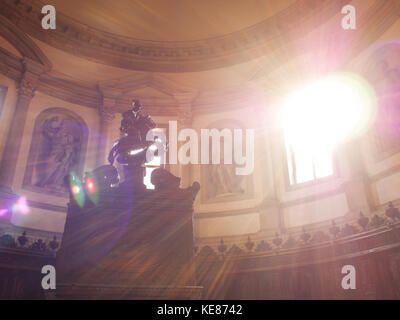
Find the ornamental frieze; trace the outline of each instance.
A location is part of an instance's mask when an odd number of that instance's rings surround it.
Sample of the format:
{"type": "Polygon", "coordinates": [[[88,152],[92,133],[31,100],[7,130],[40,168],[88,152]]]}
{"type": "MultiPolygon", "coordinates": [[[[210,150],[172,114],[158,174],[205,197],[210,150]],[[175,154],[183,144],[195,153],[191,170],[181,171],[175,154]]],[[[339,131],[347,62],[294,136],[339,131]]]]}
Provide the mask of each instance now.
{"type": "Polygon", "coordinates": [[[0,13],[16,24],[20,28],[30,35],[53,46],[86,58],[115,66],[137,70],[171,72],[199,71],[228,66],[249,60],[269,53],[282,44],[282,35],[290,35],[286,41],[286,45],[295,40],[303,37],[302,30],[312,30],[339,12],[343,1],[316,0],[301,0],[297,1],[285,9],[259,23],[233,33],[213,38],[193,41],[149,41],[120,36],[95,29],[79,23],[57,11],[57,29],[45,33],[41,26],[41,8],[45,4],[38,0],[29,1],[25,0],[18,1],[4,0],[0,2],[0,13]]]}

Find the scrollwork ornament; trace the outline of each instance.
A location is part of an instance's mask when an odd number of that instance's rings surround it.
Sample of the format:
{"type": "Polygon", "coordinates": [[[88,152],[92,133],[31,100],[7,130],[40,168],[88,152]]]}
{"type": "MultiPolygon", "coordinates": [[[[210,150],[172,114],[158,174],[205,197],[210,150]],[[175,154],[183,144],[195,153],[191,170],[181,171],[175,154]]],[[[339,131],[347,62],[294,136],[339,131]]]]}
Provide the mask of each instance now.
{"type": "Polygon", "coordinates": [[[18,88],[18,93],[19,97],[25,98],[28,99],[32,99],[35,93],[36,88],[36,84],[37,80],[35,79],[31,79],[30,77],[24,76],[20,82],[18,88]]]}

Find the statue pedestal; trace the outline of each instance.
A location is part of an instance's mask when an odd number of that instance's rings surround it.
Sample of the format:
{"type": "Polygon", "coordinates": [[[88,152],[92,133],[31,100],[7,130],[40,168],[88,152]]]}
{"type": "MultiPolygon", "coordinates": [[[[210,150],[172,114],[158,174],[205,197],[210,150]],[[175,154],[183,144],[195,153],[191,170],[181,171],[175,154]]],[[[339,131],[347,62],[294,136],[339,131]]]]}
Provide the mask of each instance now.
{"type": "Polygon", "coordinates": [[[143,182],[143,180],[145,173],[145,167],[143,166],[137,166],[125,165],[127,166],[123,166],[124,172],[125,182],[126,188],[130,188],[135,191],[139,191],[147,189],[143,182]]]}
{"type": "Polygon", "coordinates": [[[97,204],[86,203],[82,209],[71,197],[62,244],[57,256],[57,282],[56,299],[188,299],[200,297],[201,288],[196,287],[193,254],[193,231],[192,222],[193,202],[200,186],[196,183],[191,187],[186,189],[175,187],[166,188],[158,186],[168,186],[164,179],[163,183],[158,185],[157,191],[131,187],[127,184],[99,191],[97,204]]]}

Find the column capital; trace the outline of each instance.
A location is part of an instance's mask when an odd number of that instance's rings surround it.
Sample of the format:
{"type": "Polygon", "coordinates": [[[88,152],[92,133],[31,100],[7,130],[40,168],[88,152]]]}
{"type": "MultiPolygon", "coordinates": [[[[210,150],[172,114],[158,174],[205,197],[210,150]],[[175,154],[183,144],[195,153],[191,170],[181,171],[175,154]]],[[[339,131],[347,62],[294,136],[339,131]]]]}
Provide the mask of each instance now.
{"type": "Polygon", "coordinates": [[[115,118],[115,112],[113,108],[108,107],[100,106],[98,112],[99,110],[99,115],[102,120],[108,123],[114,120],[115,118]]]}
{"type": "Polygon", "coordinates": [[[38,86],[40,76],[47,71],[46,67],[27,58],[22,59],[23,69],[21,79],[17,83],[18,95],[16,104],[10,127],[9,133],[7,137],[2,160],[0,166],[0,184],[8,189],[12,187],[13,180],[16,169],[16,165],[21,145],[24,127],[27,120],[29,105],[32,98],[38,86]]]}
{"type": "Polygon", "coordinates": [[[18,84],[18,96],[29,100],[33,98],[37,87],[38,78],[37,80],[35,77],[31,77],[28,73],[25,73],[18,84]]]}
{"type": "Polygon", "coordinates": [[[98,106],[99,122],[99,128],[100,136],[98,141],[96,163],[98,166],[102,165],[106,159],[107,150],[110,147],[107,142],[110,127],[112,126],[112,122],[115,118],[115,105],[116,99],[108,99],[103,96],[101,101],[98,106]]]}
{"type": "Polygon", "coordinates": [[[19,98],[20,97],[28,99],[32,99],[34,95],[39,83],[39,79],[41,75],[49,70],[44,66],[39,64],[28,58],[24,58],[22,61],[23,67],[23,71],[22,76],[17,86],[19,98]]]}
{"type": "Polygon", "coordinates": [[[114,90],[107,88],[106,89],[99,86],[98,89],[101,95],[101,100],[99,104],[98,110],[100,118],[105,122],[110,122],[115,119],[116,107],[117,101],[121,93],[119,90],[114,90]]]}
{"type": "Polygon", "coordinates": [[[113,97],[109,97],[103,96],[102,102],[99,105],[98,109],[99,115],[102,120],[106,122],[111,122],[115,117],[115,107],[117,99],[118,98],[113,97]]]}

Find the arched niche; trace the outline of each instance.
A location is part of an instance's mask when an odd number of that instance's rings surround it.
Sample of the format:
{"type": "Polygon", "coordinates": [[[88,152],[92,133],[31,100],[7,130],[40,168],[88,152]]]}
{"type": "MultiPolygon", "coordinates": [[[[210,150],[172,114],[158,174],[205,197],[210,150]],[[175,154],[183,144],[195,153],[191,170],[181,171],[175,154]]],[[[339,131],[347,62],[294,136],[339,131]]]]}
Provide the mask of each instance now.
{"type": "Polygon", "coordinates": [[[378,161],[400,151],[400,106],[399,102],[400,96],[400,41],[389,42],[381,45],[371,53],[364,68],[366,70],[366,77],[374,88],[377,96],[377,112],[373,127],[370,134],[373,152],[378,161]]]}
{"type": "Polygon", "coordinates": [[[67,191],[64,181],[64,177],[73,171],[78,177],[82,176],[88,139],[88,127],[82,118],[72,111],[62,108],[55,107],[44,110],[39,114],[35,120],[34,129],[31,142],[27,165],[25,173],[23,187],[37,192],[65,196],[67,191]]]}
{"type": "Polygon", "coordinates": [[[238,201],[245,200],[253,198],[254,193],[253,178],[253,174],[245,175],[236,175],[235,169],[244,165],[235,164],[234,155],[235,150],[234,141],[234,129],[242,129],[242,155],[245,155],[246,151],[246,131],[244,125],[235,119],[221,119],[208,125],[207,130],[216,129],[220,131],[227,128],[232,134],[232,164],[224,164],[224,139],[220,137],[220,164],[212,164],[212,140],[210,137],[209,146],[210,146],[209,153],[210,157],[209,162],[211,164],[201,164],[201,183],[202,187],[201,192],[201,203],[216,203],[238,201]]]}

